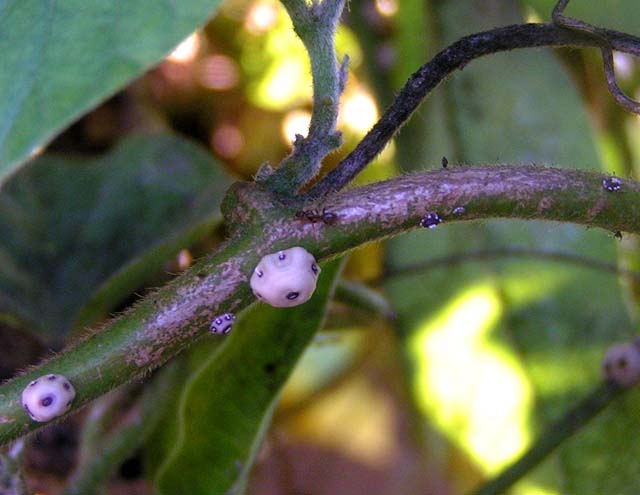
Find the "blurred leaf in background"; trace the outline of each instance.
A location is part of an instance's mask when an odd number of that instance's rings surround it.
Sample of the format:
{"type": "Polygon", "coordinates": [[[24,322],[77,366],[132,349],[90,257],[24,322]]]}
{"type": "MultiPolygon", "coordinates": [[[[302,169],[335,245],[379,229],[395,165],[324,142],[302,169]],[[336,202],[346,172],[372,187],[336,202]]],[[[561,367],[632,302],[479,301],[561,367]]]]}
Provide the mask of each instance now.
{"type": "Polygon", "coordinates": [[[0,194],[0,307],[6,320],[17,319],[25,327],[37,332],[47,340],[61,339],[76,325],[89,323],[113,309],[171,256],[201,238],[221,221],[219,205],[230,181],[217,162],[194,143],[172,134],[130,137],[102,158],[86,159],[44,155],[7,181],[0,194]]]}
{"type": "Polygon", "coordinates": [[[0,183],[33,153],[39,150],[67,125],[162,59],[174,47],[205,20],[216,8],[218,0],[187,0],[176,3],[148,2],[137,0],[111,4],[95,0],[67,0],[56,2],[42,2],[38,0],[12,1],[0,1],[0,52],[3,61],[0,75],[0,183]]]}
{"type": "MultiPolygon", "coordinates": [[[[630,336],[632,331],[616,278],[587,269],[528,260],[502,261],[490,265],[465,262],[465,252],[523,246],[545,252],[561,251],[616,262],[613,236],[576,227],[534,222],[494,221],[479,224],[446,226],[446,215],[443,226],[389,241],[387,262],[391,271],[422,264],[441,256],[458,255],[459,262],[420,273],[415,267],[410,274],[390,279],[386,286],[399,314],[401,334],[406,336],[406,354],[413,364],[414,397],[427,422],[463,448],[486,475],[493,474],[525,448],[548,420],[557,416],[598,382],[601,355],[610,343],[630,336]]],[[[602,167],[587,115],[569,77],[551,52],[529,50],[497,55],[472,62],[433,94],[421,121],[410,123],[420,129],[401,134],[398,143],[400,166],[412,170],[424,166],[438,166],[443,155],[449,158],[450,166],[486,163],[527,163],[593,169],[602,167]],[[415,150],[423,150],[419,159],[415,150]]],[[[614,487],[630,484],[630,471],[622,470],[614,474],[606,469],[602,450],[579,438],[515,489],[515,493],[563,493],[563,487],[585,479],[585,473],[574,470],[577,465],[602,465],[604,469],[591,471],[593,485],[606,477],[614,487]]],[[[521,21],[521,12],[512,1],[475,2],[463,0],[432,4],[427,13],[438,46],[442,47],[465,34],[521,21]]],[[[465,479],[464,472],[456,471],[459,486],[469,489],[478,479],[465,479]]],[[[612,425],[599,423],[599,438],[606,438],[612,425]]],[[[618,422],[634,421],[621,415],[618,422]]],[[[636,449],[630,441],[624,451],[636,449]]]]}

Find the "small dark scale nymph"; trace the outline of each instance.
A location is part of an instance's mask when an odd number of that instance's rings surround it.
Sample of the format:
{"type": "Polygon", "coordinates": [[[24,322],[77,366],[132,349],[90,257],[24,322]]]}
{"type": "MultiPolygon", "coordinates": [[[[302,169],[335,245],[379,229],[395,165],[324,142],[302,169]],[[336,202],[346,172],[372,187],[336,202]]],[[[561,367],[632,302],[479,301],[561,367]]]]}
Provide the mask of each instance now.
{"type": "Polygon", "coordinates": [[[448,165],[448,160],[444,155],[442,158],[442,167],[443,169],[447,169],[448,165]]]}
{"type": "Polygon", "coordinates": [[[603,179],[602,184],[603,189],[608,192],[619,192],[622,187],[622,183],[620,179],[614,176],[603,179]]]}
{"type": "Polygon", "coordinates": [[[427,213],[420,221],[419,225],[426,228],[433,229],[442,222],[442,219],[438,213],[427,213]]]}

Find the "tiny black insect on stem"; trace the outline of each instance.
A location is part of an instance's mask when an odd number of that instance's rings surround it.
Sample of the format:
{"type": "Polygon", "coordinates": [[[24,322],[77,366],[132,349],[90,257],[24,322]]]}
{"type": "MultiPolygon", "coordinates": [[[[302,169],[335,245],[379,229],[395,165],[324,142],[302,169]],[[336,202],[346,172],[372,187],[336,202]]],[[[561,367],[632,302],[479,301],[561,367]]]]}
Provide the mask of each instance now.
{"type": "Polygon", "coordinates": [[[442,158],[442,167],[443,169],[447,169],[448,165],[448,160],[444,155],[442,158]]]}
{"type": "Polygon", "coordinates": [[[295,215],[297,219],[298,218],[305,219],[313,223],[321,221],[325,224],[329,225],[334,223],[338,220],[338,215],[334,212],[327,211],[325,207],[321,211],[317,209],[303,210],[297,211],[295,215]]]}
{"type": "Polygon", "coordinates": [[[602,184],[603,189],[608,192],[619,192],[622,188],[622,183],[620,179],[614,176],[603,179],[602,184]]]}

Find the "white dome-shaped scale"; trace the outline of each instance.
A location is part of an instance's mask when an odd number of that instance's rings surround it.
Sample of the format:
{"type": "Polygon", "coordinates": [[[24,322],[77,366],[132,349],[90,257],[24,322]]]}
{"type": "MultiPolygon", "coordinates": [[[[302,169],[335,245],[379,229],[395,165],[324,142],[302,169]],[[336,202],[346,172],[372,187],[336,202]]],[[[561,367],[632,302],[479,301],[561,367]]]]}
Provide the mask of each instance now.
{"type": "Polygon", "coordinates": [[[640,350],[635,344],[618,344],[609,348],[603,360],[603,370],[606,378],[623,387],[629,387],[634,385],[640,381],[640,350]]]}
{"type": "Polygon", "coordinates": [[[63,414],[68,411],[75,396],[75,390],[67,378],[62,375],[54,374],[49,374],[32,381],[22,392],[22,405],[32,419],[39,422],[47,422],[63,414]]]}
{"type": "Polygon", "coordinates": [[[250,282],[251,287],[256,297],[274,307],[291,307],[299,305],[309,300],[315,290],[320,269],[312,255],[302,247],[295,247],[264,256],[254,270],[250,282]]]}

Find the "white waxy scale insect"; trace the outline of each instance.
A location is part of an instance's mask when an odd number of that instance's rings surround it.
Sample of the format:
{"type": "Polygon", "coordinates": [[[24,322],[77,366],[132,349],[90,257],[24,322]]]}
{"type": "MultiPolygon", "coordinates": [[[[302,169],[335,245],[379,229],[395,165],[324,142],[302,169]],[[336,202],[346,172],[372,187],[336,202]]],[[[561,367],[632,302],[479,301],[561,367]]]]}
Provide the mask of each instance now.
{"type": "Polygon", "coordinates": [[[23,407],[34,421],[43,422],[47,422],[63,414],[68,411],[75,396],[75,390],[67,378],[62,375],[56,374],[48,374],[30,382],[28,386],[22,391],[22,403],[23,407]]]}
{"type": "Polygon", "coordinates": [[[293,307],[308,301],[315,290],[320,269],[312,254],[301,247],[295,247],[264,256],[255,268],[250,280],[250,284],[255,296],[259,299],[275,307],[293,307]]]}

